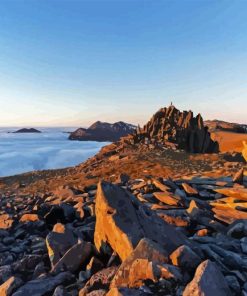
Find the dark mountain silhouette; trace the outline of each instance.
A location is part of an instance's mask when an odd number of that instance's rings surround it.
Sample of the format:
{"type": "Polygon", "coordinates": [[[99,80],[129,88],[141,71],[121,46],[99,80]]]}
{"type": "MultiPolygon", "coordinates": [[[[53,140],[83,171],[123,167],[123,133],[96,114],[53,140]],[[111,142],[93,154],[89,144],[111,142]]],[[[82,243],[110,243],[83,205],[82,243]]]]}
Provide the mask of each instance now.
{"type": "Polygon", "coordinates": [[[122,137],[127,135],[133,133],[136,127],[134,125],[130,124],[120,121],[112,124],[110,123],[98,121],[94,123],[87,129],[83,128],[79,128],[75,131],[70,134],[69,138],[70,140],[91,141],[110,141],[112,142],[117,141],[122,137]]]}
{"type": "Polygon", "coordinates": [[[40,133],[42,132],[34,128],[23,128],[21,129],[20,129],[12,133],[40,133]]]}

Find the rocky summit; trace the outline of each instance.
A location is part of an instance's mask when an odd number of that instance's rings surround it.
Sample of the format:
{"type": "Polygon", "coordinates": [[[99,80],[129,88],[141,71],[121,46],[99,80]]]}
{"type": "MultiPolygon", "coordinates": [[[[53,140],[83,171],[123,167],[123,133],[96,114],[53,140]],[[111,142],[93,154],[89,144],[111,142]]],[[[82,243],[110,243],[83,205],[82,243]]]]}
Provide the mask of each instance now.
{"type": "Polygon", "coordinates": [[[176,148],[185,150],[192,153],[213,153],[218,152],[219,148],[218,143],[212,140],[207,127],[204,126],[203,119],[199,113],[195,118],[192,111],[185,111],[181,112],[172,105],[168,107],[162,108],[156,113],[153,116],[147,124],[142,128],[138,128],[133,138],[135,143],[143,142],[147,142],[155,144],[171,145],[175,145],[176,148]]]}
{"type": "Polygon", "coordinates": [[[58,170],[38,171],[0,179],[0,295],[17,296],[120,296],[150,295],[189,296],[247,296],[247,209],[246,142],[242,153],[210,153],[218,150],[218,144],[213,141],[204,125],[200,115],[194,118],[192,112],[180,112],[173,106],[162,109],[142,128],[112,144],[103,147],[99,153],[76,167],[58,170]],[[204,151],[211,154],[199,153],[204,151]]]}

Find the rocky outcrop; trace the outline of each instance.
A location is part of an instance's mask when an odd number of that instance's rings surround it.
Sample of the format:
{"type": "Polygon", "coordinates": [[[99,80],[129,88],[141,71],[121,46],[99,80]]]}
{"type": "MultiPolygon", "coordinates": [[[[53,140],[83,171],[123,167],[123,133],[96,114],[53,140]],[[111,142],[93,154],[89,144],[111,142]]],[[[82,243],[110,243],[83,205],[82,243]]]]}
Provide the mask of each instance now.
{"type": "Polygon", "coordinates": [[[133,133],[136,127],[133,125],[123,122],[117,122],[112,124],[104,122],[97,121],[87,129],[83,128],[80,128],[70,134],[69,138],[70,140],[91,141],[107,141],[112,142],[117,141],[122,137],[127,135],[133,133]]]}
{"type": "Polygon", "coordinates": [[[168,253],[170,253],[182,244],[186,244],[187,240],[185,236],[181,232],[177,231],[158,216],[152,211],[133,198],[129,192],[115,185],[105,182],[99,182],[96,200],[96,225],[94,239],[96,248],[103,252],[108,243],[117,254],[124,261],[134,250],[141,238],[147,238],[161,244],[168,253]]]}
{"type": "Polygon", "coordinates": [[[167,146],[171,145],[176,148],[185,150],[192,153],[213,153],[218,152],[219,148],[218,143],[212,140],[207,127],[204,126],[203,119],[199,113],[195,118],[192,111],[185,111],[181,112],[172,105],[170,107],[161,109],[156,113],[153,116],[149,122],[142,128],[138,128],[133,137],[133,143],[147,143],[157,145],[163,145],[167,146]]]}

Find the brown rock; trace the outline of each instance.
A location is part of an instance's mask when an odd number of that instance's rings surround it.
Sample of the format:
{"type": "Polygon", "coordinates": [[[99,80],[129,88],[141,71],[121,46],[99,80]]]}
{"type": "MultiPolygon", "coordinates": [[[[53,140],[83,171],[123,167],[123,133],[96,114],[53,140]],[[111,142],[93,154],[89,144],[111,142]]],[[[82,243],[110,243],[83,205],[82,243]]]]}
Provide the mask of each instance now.
{"type": "Polygon", "coordinates": [[[133,137],[134,143],[160,143],[167,146],[176,145],[179,149],[183,149],[192,153],[215,153],[219,151],[219,147],[218,142],[213,141],[207,127],[204,127],[203,119],[199,113],[195,118],[192,111],[185,111],[181,112],[172,105],[167,108],[161,108],[143,128],[138,128],[133,137]]]}
{"type": "Polygon", "coordinates": [[[182,186],[186,193],[190,195],[197,195],[198,193],[198,192],[195,188],[191,187],[188,183],[182,183],[182,186]]]}
{"type": "Polygon", "coordinates": [[[79,219],[83,219],[85,215],[85,213],[83,207],[84,203],[82,202],[78,202],[74,207],[76,210],[76,215],[79,219]]]}
{"type": "Polygon", "coordinates": [[[214,295],[221,296],[228,296],[232,295],[227,284],[223,275],[215,263],[211,262],[210,260],[206,260],[199,265],[196,271],[195,275],[193,279],[186,287],[183,293],[183,296],[210,296],[214,295]]]}
{"type": "Polygon", "coordinates": [[[234,197],[240,200],[244,200],[247,201],[247,190],[246,188],[242,188],[239,187],[235,188],[225,188],[215,189],[216,192],[227,196],[234,197]]]}
{"type": "Polygon", "coordinates": [[[209,230],[206,228],[202,229],[201,229],[196,232],[196,235],[200,237],[207,236],[209,234],[209,230]]]}
{"type": "Polygon", "coordinates": [[[156,179],[152,179],[154,180],[152,181],[155,187],[160,190],[164,192],[167,192],[170,188],[162,183],[156,179]]]}
{"type": "Polygon", "coordinates": [[[39,218],[37,214],[25,214],[20,218],[20,222],[32,222],[39,221],[39,218]]]}
{"type": "Polygon", "coordinates": [[[242,151],[242,154],[246,162],[247,162],[247,145],[246,141],[243,141],[243,145],[244,147],[242,151]]]}
{"type": "Polygon", "coordinates": [[[11,296],[15,290],[21,286],[23,282],[22,281],[22,280],[16,277],[12,276],[4,283],[0,286],[0,295],[3,296],[11,296]]]}
{"type": "Polygon", "coordinates": [[[9,214],[4,214],[0,215],[0,229],[7,229],[11,227],[14,222],[14,221],[9,214]]]}
{"type": "Polygon", "coordinates": [[[215,214],[214,216],[218,219],[228,224],[230,224],[237,220],[243,219],[247,219],[247,212],[235,210],[235,209],[228,208],[222,209],[213,208],[212,210],[215,214]]]}
{"type": "Polygon", "coordinates": [[[166,204],[174,206],[179,206],[181,203],[181,198],[178,196],[174,196],[170,193],[166,192],[154,192],[153,194],[156,199],[166,204]]]}
{"type": "Polygon", "coordinates": [[[168,212],[162,211],[164,212],[159,212],[156,214],[166,222],[169,224],[179,227],[186,227],[190,225],[190,221],[189,217],[184,217],[181,215],[173,215],[166,213],[168,212]]]}
{"type": "Polygon", "coordinates": [[[105,296],[107,292],[106,290],[102,289],[98,290],[96,290],[86,294],[88,295],[86,296],[105,296]]]}
{"type": "Polygon", "coordinates": [[[146,296],[150,295],[150,293],[146,293],[142,290],[137,289],[121,288],[111,288],[107,294],[105,295],[108,296],[146,296]]]}
{"type": "Polygon", "coordinates": [[[141,204],[140,202],[127,191],[115,185],[101,181],[98,186],[96,201],[96,225],[94,237],[95,245],[98,250],[104,250],[104,247],[107,242],[123,261],[129,256],[137,245],[141,238],[145,237],[155,241],[164,246],[168,253],[171,252],[180,245],[188,243],[187,238],[180,232],[157,216],[157,214],[141,204]]]}
{"type": "MultiPolygon", "coordinates": [[[[148,266],[149,262],[155,261],[154,262],[164,263],[168,261],[168,256],[166,252],[161,246],[154,242],[148,239],[144,238],[142,239],[141,239],[139,243],[135,249],[125,261],[123,261],[116,274],[112,282],[111,286],[113,287],[128,286],[131,280],[130,270],[132,266],[133,263],[137,260],[144,263],[148,266]],[[140,261],[141,259],[145,259],[147,261],[140,261]]],[[[152,266],[150,266],[149,271],[150,272],[147,276],[151,276],[152,274],[151,269],[152,271],[152,266]]],[[[132,282],[134,281],[132,278],[132,282]]],[[[140,268],[143,269],[145,268],[140,268]]],[[[139,278],[142,279],[144,278],[139,278]]]]}
{"type": "Polygon", "coordinates": [[[244,176],[244,170],[242,167],[233,177],[233,181],[234,183],[243,184],[244,176]]]}
{"type": "Polygon", "coordinates": [[[75,199],[75,195],[74,193],[71,189],[65,188],[62,186],[58,188],[53,192],[55,196],[59,198],[61,202],[61,200],[66,200],[68,201],[69,200],[73,201],[74,197],[75,199]]]}
{"type": "Polygon", "coordinates": [[[79,291],[79,296],[85,296],[89,294],[90,292],[100,290],[108,290],[110,283],[114,276],[118,268],[119,267],[114,266],[102,270],[93,275],[90,279],[86,284],[84,288],[79,291]]]}

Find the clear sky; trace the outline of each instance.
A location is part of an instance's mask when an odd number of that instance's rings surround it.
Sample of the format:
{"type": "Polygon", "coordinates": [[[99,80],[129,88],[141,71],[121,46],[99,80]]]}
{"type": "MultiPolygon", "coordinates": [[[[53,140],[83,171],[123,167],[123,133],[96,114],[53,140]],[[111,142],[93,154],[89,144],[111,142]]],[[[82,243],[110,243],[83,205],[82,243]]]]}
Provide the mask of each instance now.
{"type": "Polygon", "coordinates": [[[225,0],[168,1],[150,0],[114,0],[110,1],[78,0],[1,0],[0,11],[0,126],[86,126],[96,120],[102,120],[112,122],[121,120],[133,123],[145,123],[155,111],[173,101],[174,105],[184,110],[191,109],[196,113],[200,111],[205,119],[221,119],[238,122],[247,123],[247,1],[225,0]]]}

